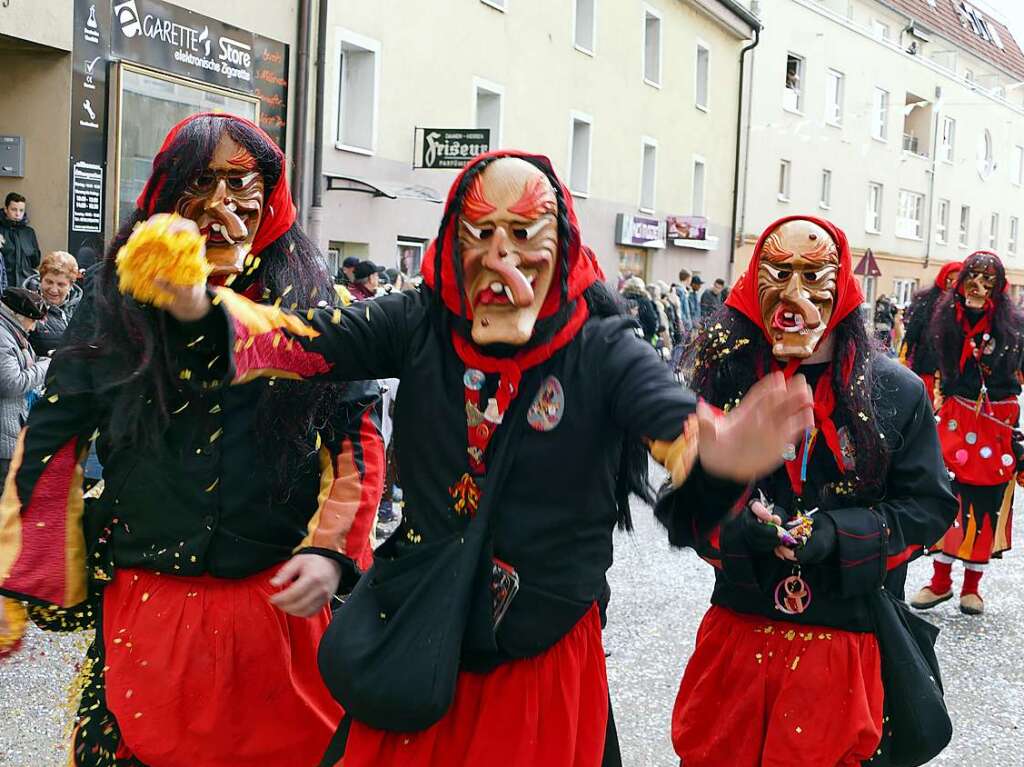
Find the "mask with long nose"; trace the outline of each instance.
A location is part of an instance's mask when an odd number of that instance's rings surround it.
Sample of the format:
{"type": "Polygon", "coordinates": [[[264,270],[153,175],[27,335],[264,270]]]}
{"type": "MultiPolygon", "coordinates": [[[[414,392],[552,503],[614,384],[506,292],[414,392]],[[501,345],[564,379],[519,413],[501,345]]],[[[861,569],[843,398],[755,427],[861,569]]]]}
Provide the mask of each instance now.
{"type": "Polygon", "coordinates": [[[463,203],[458,228],[466,297],[472,312],[472,339],[478,345],[501,343],[519,346],[529,342],[551,284],[558,252],[558,240],[556,219],[557,205],[555,194],[547,178],[537,167],[519,158],[506,157],[493,161],[473,180],[463,203]]]}
{"type": "Polygon", "coordinates": [[[772,344],[772,354],[779,359],[806,358],[812,355],[826,331],[835,305],[839,264],[838,247],[825,229],[808,220],[792,220],[782,224],[765,239],[760,255],[758,278],[758,297],[762,320],[772,344]]]}
{"type": "Polygon", "coordinates": [[[190,182],[176,207],[177,213],[194,221],[206,239],[206,257],[213,267],[212,277],[219,277],[241,273],[262,219],[265,189],[265,182],[254,157],[227,134],[222,133],[206,170],[190,182]]]}

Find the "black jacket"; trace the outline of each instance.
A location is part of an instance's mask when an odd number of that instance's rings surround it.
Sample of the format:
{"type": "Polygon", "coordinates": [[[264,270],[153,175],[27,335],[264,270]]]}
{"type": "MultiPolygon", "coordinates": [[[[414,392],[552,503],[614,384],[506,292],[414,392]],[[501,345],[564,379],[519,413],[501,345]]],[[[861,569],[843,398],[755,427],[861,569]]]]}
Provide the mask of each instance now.
{"type": "MultiPolygon", "coordinates": [[[[534,654],[560,637],[550,635],[552,623],[568,629],[595,603],[607,599],[606,572],[612,562],[612,538],[617,519],[615,492],[624,441],[628,438],[675,439],[695,407],[694,396],[679,385],[652,347],[636,336],[633,323],[624,317],[590,318],[575,338],[549,360],[525,372],[519,396],[533,402],[542,381],[554,376],[565,396],[560,419],[551,431],[524,427],[500,498],[493,510],[495,556],[516,568],[522,585],[498,631],[498,646],[509,658],[534,654]]],[[[454,350],[448,327],[432,316],[429,291],[394,293],[340,310],[318,310],[299,315],[317,332],[314,338],[285,333],[287,341],[272,343],[276,330],[241,339],[250,332],[237,319],[230,322],[233,370],[223,371],[206,361],[225,350],[224,312],[216,311],[188,331],[202,341],[186,348],[195,354],[188,366],[197,385],[215,385],[224,373],[234,380],[270,369],[321,379],[400,378],[394,420],[405,505],[396,548],[399,557],[412,555],[466,527],[469,517],[455,513],[452,488],[468,470],[464,366],[454,350]]],[[[700,529],[709,529],[743,488],[714,480],[698,470],[680,492],[679,516],[700,529]]],[[[504,432],[499,426],[485,456],[492,455],[504,432]]],[[[487,376],[485,388],[489,396],[497,383],[497,376],[487,376]]]]}
{"type": "MultiPolygon", "coordinates": [[[[980,364],[973,356],[969,356],[961,372],[958,368],[961,349],[944,350],[950,359],[939,359],[942,376],[940,383],[941,391],[944,397],[959,396],[974,400],[980,395],[983,372],[988,396],[991,400],[996,401],[1019,396],[1022,391],[1019,375],[1024,369],[1024,346],[1009,341],[996,327],[987,341],[980,333],[974,340],[981,353],[980,364]]],[[[981,318],[981,311],[966,309],[968,321],[975,323],[981,318]]]]}
{"type": "Polygon", "coordinates": [[[0,212],[0,237],[4,241],[0,245],[0,253],[3,257],[6,283],[0,288],[10,286],[20,286],[38,269],[41,259],[41,252],[34,229],[29,225],[27,217],[19,222],[11,221],[1,209],[0,212]]]}
{"type": "Polygon", "coordinates": [[[906,346],[906,356],[911,369],[918,374],[933,374],[939,369],[939,362],[930,330],[931,321],[936,304],[942,293],[937,287],[916,294],[908,307],[906,314],[904,342],[906,346]]]}
{"type": "MultiPolygon", "coordinates": [[[[793,572],[793,564],[781,561],[772,553],[754,553],[732,527],[741,521],[725,522],[700,553],[716,567],[716,583],[711,602],[739,612],[798,623],[865,632],[874,630],[867,596],[883,587],[902,600],[908,562],[937,540],[950,525],[958,509],[942,459],[931,403],[920,380],[909,370],[880,354],[872,358],[876,377],[874,400],[885,435],[884,446],[891,451],[888,471],[880,489],[870,497],[845,492],[835,484],[843,479],[823,438],[817,438],[812,454],[801,507],[829,517],[836,527],[837,548],[822,564],[802,565],[801,573],[813,596],[806,612],[788,616],[775,608],[774,594],[777,584],[793,572]],[[828,484],[835,492],[822,496],[828,484]]],[[[769,500],[791,513],[797,507],[785,468],[781,468],[757,486],[769,500]]],[[[693,545],[690,530],[677,528],[671,520],[678,518],[670,497],[659,501],[658,517],[669,526],[671,540],[678,545],[693,545]]],[[[841,431],[845,424],[838,419],[836,425],[841,431]]]]}

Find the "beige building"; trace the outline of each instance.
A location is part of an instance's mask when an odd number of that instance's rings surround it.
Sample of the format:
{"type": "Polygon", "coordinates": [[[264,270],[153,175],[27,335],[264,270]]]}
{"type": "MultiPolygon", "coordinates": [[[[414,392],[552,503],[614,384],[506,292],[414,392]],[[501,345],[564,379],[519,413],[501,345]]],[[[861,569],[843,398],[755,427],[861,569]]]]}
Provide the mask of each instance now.
{"type": "Polygon", "coordinates": [[[885,293],[904,304],[916,288],[932,280],[940,265],[985,247],[1001,253],[1017,290],[1024,284],[1021,220],[1024,211],[1024,56],[1006,26],[980,5],[959,0],[771,0],[763,5],[766,31],[754,57],[749,129],[746,138],[746,179],[739,230],[743,240],[732,275],[738,275],[747,262],[757,235],[777,217],[808,212],[832,220],[847,233],[857,263],[870,249],[881,273],[862,277],[868,300],[885,293]]]}
{"type": "Polygon", "coordinates": [[[332,190],[325,192],[322,220],[311,228],[336,260],[352,255],[415,273],[426,242],[436,235],[444,196],[457,171],[422,167],[425,151],[447,129],[490,129],[490,145],[547,154],[572,191],[586,241],[595,250],[609,279],[624,271],[670,282],[684,265],[710,278],[725,275],[729,254],[741,52],[757,21],[735,0],[527,0],[396,0],[386,3],[331,0],[325,74],[324,173],[332,190]],[[665,231],[672,216],[689,217],[674,230],[665,231]]]}

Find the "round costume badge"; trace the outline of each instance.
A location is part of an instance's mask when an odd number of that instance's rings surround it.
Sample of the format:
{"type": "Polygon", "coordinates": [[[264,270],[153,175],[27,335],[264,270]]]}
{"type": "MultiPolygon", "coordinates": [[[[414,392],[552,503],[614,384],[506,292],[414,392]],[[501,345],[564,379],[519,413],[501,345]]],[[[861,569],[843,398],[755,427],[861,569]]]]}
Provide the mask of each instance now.
{"type": "Polygon", "coordinates": [[[809,585],[798,575],[794,574],[779,582],[776,587],[774,594],[775,608],[786,614],[792,615],[801,614],[809,607],[812,597],[809,585]]]}
{"type": "Polygon", "coordinates": [[[1003,454],[1001,457],[1001,463],[1006,467],[1011,467],[1014,463],[1014,459],[1012,455],[1008,454],[1003,454]]]}
{"type": "Polygon", "coordinates": [[[967,444],[972,445],[976,444],[978,437],[975,432],[968,432],[965,436],[965,440],[967,444]]]}
{"type": "Polygon", "coordinates": [[[958,425],[957,421],[954,419],[950,419],[947,423],[947,427],[949,431],[954,431],[957,429],[958,425]]]}
{"type": "Polygon", "coordinates": [[[979,452],[981,457],[985,459],[990,458],[993,454],[991,447],[987,446],[983,446],[979,452]]]}
{"type": "Polygon", "coordinates": [[[954,458],[956,463],[961,465],[966,463],[968,459],[968,452],[962,448],[955,451],[954,458]]]}
{"type": "Polygon", "coordinates": [[[470,368],[466,370],[464,377],[464,386],[468,389],[476,391],[481,389],[486,376],[481,370],[470,368]]]}
{"type": "Polygon", "coordinates": [[[559,380],[553,376],[549,376],[543,383],[528,411],[527,416],[528,423],[533,429],[543,432],[550,431],[557,427],[563,417],[565,406],[565,397],[563,388],[559,380]]]}

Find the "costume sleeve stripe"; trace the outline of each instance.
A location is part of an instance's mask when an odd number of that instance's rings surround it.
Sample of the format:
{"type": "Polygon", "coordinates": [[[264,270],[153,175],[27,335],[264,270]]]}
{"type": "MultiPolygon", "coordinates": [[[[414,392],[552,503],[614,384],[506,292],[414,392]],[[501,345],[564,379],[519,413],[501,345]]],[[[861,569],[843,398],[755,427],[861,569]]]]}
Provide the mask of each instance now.
{"type": "Polygon", "coordinates": [[[889,556],[887,560],[887,570],[893,570],[913,558],[915,554],[923,550],[923,546],[919,544],[913,544],[908,546],[901,552],[889,556]]]}
{"type": "Polygon", "coordinates": [[[363,412],[357,437],[358,445],[357,453],[362,457],[362,482],[358,513],[351,532],[352,550],[351,558],[364,570],[372,564],[372,548],[370,544],[370,535],[375,523],[377,509],[383,493],[386,460],[384,444],[372,407],[363,412]]]}
{"type": "Polygon", "coordinates": [[[326,448],[321,448],[320,458],[321,472],[321,489],[317,511],[310,522],[308,535],[299,548],[311,546],[347,554],[347,540],[358,509],[360,493],[360,481],[358,472],[352,460],[352,446],[347,438],[342,444],[340,452],[334,457],[326,448]]]}

